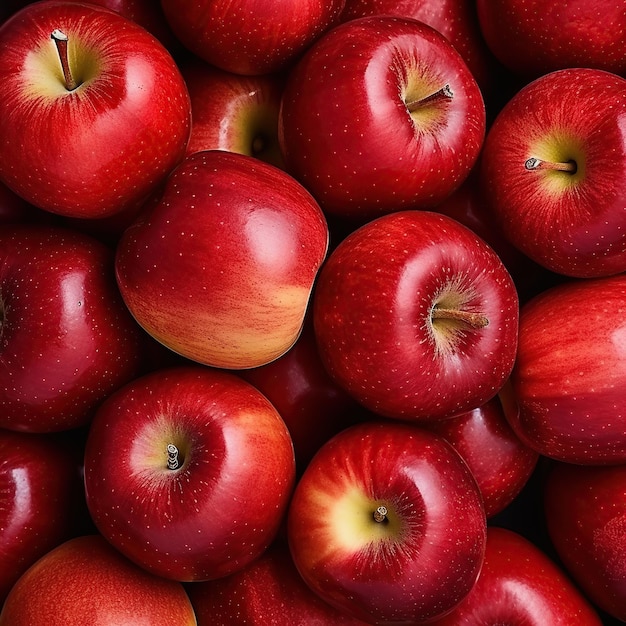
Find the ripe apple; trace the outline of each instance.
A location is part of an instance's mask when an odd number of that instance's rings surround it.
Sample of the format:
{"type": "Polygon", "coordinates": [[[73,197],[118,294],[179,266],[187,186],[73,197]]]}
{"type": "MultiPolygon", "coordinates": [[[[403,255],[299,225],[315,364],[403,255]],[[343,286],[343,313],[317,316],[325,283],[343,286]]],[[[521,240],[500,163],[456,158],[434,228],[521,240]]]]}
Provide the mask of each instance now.
{"type": "Polygon", "coordinates": [[[626,323],[623,318],[626,307],[626,273],[614,277],[574,280],[549,288],[521,307],[517,358],[510,382],[503,390],[502,397],[507,418],[520,439],[544,456],[566,462],[588,464],[626,463],[626,443],[624,390],[626,386],[626,323]]]}
{"type": "Polygon", "coordinates": [[[476,0],[476,6],[481,32],[487,44],[493,53],[510,71],[526,78],[534,78],[551,71],[572,67],[598,68],[621,74],[626,73],[626,13],[622,0],[559,2],[555,3],[544,0],[476,0]]]}
{"type": "Polygon", "coordinates": [[[607,467],[578,465],[566,463],[555,463],[546,481],[544,503],[547,527],[553,544],[566,569],[590,600],[623,623],[626,618],[626,466],[622,465],[607,467]]]}
{"type": "Polygon", "coordinates": [[[262,365],[282,355],[294,344],[301,330],[314,280],[326,254],[329,236],[327,223],[319,206],[305,188],[285,172],[253,157],[224,151],[212,150],[190,154],[168,179],[164,191],[142,217],[126,230],[117,248],[116,271],[121,294],[134,317],[149,334],[176,352],[194,361],[221,368],[238,369],[262,365]]]}
{"type": "Polygon", "coordinates": [[[190,601],[181,583],[159,578],[138,567],[126,559],[98,534],[75,537],[65,542],[44,555],[23,574],[10,592],[0,615],[0,626],[70,626],[128,624],[151,626],[174,624],[182,626],[195,626],[196,620],[190,601]]]}
{"type": "Polygon", "coordinates": [[[190,130],[190,102],[184,81],[174,61],[163,45],[143,28],[115,12],[92,4],[46,0],[28,5],[0,26],[0,77],[3,87],[3,97],[0,101],[0,179],[29,202],[45,210],[67,216],[85,218],[105,217],[141,203],[183,157],[190,130]]]}
{"type": "Polygon", "coordinates": [[[485,107],[479,87],[462,58],[447,39],[433,28],[414,19],[385,16],[368,16],[346,22],[326,33],[312,45],[289,75],[284,89],[279,120],[279,138],[287,169],[310,190],[327,213],[351,218],[360,221],[403,208],[431,208],[451,193],[468,175],[478,156],[485,134],[485,107]]]}
{"type": "Polygon", "coordinates": [[[262,554],[276,536],[285,515],[295,478],[295,463],[292,443],[286,425],[272,404],[253,386],[231,373],[196,365],[189,365],[158,370],[142,376],[110,396],[100,407],[91,425],[85,448],[85,488],[87,504],[96,527],[113,545],[134,562],[157,575],[181,581],[198,581],[218,578],[233,573],[262,554]]]}
{"type": "Polygon", "coordinates": [[[74,231],[46,225],[17,224],[3,226],[0,233],[0,428],[32,432],[48,432],[72,429],[87,424],[96,406],[113,391],[135,377],[140,369],[143,340],[141,331],[130,315],[121,298],[115,282],[113,252],[99,241],[74,231]]]}
{"type": "Polygon", "coordinates": [[[332,377],[368,409],[386,417],[409,420],[441,418],[459,414],[481,405],[498,392],[511,372],[516,354],[518,319],[518,297],[511,277],[494,251],[471,230],[445,215],[426,211],[400,211],[372,220],[351,233],[332,251],[320,273],[313,300],[313,319],[320,356],[332,377]]]}
{"type": "Polygon", "coordinates": [[[278,141],[278,118],[284,80],[280,74],[246,76],[225,71],[210,65],[195,56],[184,60],[179,65],[190,95],[192,110],[192,131],[187,147],[187,154],[203,150],[220,149],[253,156],[271,164],[284,169],[284,164],[278,141]]]}
{"type": "Polygon", "coordinates": [[[407,423],[372,421],[355,425],[334,436],[316,454],[298,482],[289,509],[287,521],[288,541],[295,565],[306,583],[327,602],[349,615],[373,623],[421,623],[444,614],[455,606],[471,591],[482,565],[486,539],[485,514],[479,489],[468,467],[451,445],[437,435],[407,423]]]}
{"type": "Polygon", "coordinates": [[[546,74],[526,85],[513,96],[499,113],[489,131],[481,157],[482,176],[485,196],[506,237],[525,254],[553,272],[574,277],[594,277],[626,271],[626,138],[623,131],[623,119],[626,113],[626,79],[604,71],[585,68],[573,68],[546,74]]]}
{"type": "Polygon", "coordinates": [[[523,536],[513,531],[495,526],[490,526],[487,531],[487,541],[483,567],[476,583],[466,598],[450,613],[441,619],[433,622],[436,626],[483,626],[487,624],[523,624],[527,626],[571,626],[575,624],[587,626],[602,626],[602,621],[590,602],[572,582],[566,573],[546,554],[523,536]]]}
{"type": "Polygon", "coordinates": [[[229,0],[199,0],[195,2],[180,3],[176,0],[161,0],[163,11],[174,33],[191,52],[212,65],[231,72],[247,75],[269,74],[285,70],[314,41],[337,21],[346,0],[241,0],[235,4],[229,0]]]}

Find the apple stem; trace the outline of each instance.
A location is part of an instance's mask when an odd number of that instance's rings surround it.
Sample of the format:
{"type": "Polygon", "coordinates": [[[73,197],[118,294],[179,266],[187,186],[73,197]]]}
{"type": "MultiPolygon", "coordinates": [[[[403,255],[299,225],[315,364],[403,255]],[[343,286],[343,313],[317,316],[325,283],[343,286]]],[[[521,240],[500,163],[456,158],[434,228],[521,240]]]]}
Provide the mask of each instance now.
{"type": "Polygon", "coordinates": [[[488,326],[489,322],[488,318],[481,313],[472,312],[455,309],[451,309],[436,307],[434,307],[431,314],[432,319],[439,319],[458,320],[463,322],[475,329],[479,329],[488,326]]]}
{"type": "Polygon", "coordinates": [[[167,456],[168,454],[167,465],[168,469],[175,470],[179,468],[179,450],[175,445],[171,443],[167,445],[167,456]]]}
{"type": "Polygon", "coordinates": [[[405,103],[410,113],[431,103],[444,100],[447,101],[451,100],[453,96],[453,92],[449,84],[445,84],[442,88],[431,94],[425,97],[405,103]]]}
{"type": "Polygon", "coordinates": [[[51,38],[55,43],[58,53],[64,77],[66,89],[69,91],[75,90],[78,86],[72,74],[69,62],[68,51],[68,37],[60,29],[55,29],[51,34],[51,38]]]}
{"type": "Polygon", "coordinates": [[[525,161],[525,168],[528,170],[546,170],[561,171],[571,173],[576,173],[577,169],[576,161],[558,162],[554,162],[546,161],[533,157],[530,158],[525,161]]]}
{"type": "Polygon", "coordinates": [[[373,517],[376,522],[381,523],[387,520],[387,516],[388,510],[384,505],[380,505],[373,513],[373,517]]]}

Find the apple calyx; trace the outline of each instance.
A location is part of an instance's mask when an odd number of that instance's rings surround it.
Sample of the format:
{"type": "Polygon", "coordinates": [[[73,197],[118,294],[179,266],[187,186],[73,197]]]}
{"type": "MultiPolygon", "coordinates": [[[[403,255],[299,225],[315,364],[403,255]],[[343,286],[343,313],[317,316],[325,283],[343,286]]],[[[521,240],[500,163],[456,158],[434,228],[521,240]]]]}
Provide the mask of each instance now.
{"type": "Polygon", "coordinates": [[[170,443],[167,446],[167,465],[168,469],[172,470],[176,470],[180,467],[179,454],[179,450],[174,444],[170,443]]]}
{"type": "Polygon", "coordinates": [[[545,170],[560,171],[575,174],[577,171],[577,164],[575,161],[571,160],[564,162],[556,162],[546,161],[535,157],[531,157],[525,161],[525,168],[530,171],[539,170],[545,170]]]}
{"type": "Polygon", "coordinates": [[[68,47],[68,36],[59,29],[55,29],[51,34],[51,38],[55,44],[58,52],[66,88],[69,91],[73,91],[79,86],[74,78],[69,64],[68,47]]]}
{"type": "Polygon", "coordinates": [[[380,523],[387,522],[388,520],[387,516],[388,510],[386,506],[380,504],[373,513],[373,518],[375,522],[380,523]]]}
{"type": "Polygon", "coordinates": [[[414,112],[430,104],[438,102],[449,102],[453,97],[453,92],[449,84],[446,84],[440,89],[424,97],[406,103],[406,106],[409,112],[414,112]]]}

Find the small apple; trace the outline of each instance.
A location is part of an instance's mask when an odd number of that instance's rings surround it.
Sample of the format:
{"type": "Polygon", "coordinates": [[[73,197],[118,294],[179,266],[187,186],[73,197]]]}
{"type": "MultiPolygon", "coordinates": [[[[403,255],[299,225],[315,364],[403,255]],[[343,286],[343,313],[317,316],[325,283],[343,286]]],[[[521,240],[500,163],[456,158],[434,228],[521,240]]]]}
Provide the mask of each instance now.
{"type": "Polygon", "coordinates": [[[486,540],[485,514],[479,489],[467,466],[452,446],[441,437],[411,424],[371,421],[353,426],[334,436],[316,454],[298,482],[288,511],[287,526],[288,540],[294,563],[306,583],[326,601],[348,615],[374,624],[423,623],[442,615],[453,608],[471,591],[482,566],[486,540]]]}
{"type": "Polygon", "coordinates": [[[115,12],[93,4],[46,0],[26,5],[0,27],[0,78],[4,94],[0,102],[0,179],[22,197],[39,208],[62,215],[81,218],[105,217],[142,203],[183,157],[190,130],[191,116],[189,96],[183,79],[172,57],[158,40],[137,24],[115,12]]]}
{"type": "Polygon", "coordinates": [[[626,78],[603,71],[586,68],[573,68],[546,74],[526,85],[511,98],[499,113],[489,130],[481,157],[481,174],[485,197],[506,238],[526,255],[549,270],[566,276],[585,278],[626,272],[626,138],[623,128],[623,120],[626,113],[626,78]]]}
{"type": "Polygon", "coordinates": [[[253,386],[231,373],[196,365],[188,365],[155,371],[140,377],[110,396],[100,407],[90,427],[85,448],[85,490],[88,509],[97,528],[113,545],[134,562],[156,575],[180,581],[198,581],[218,578],[235,572],[262,554],[275,538],[285,515],[295,478],[295,462],[292,442],[285,424],[273,405],[253,386]]]}
{"type": "Polygon", "coordinates": [[[494,251],[471,230],[445,215],[426,211],[400,211],[372,220],[351,233],[332,251],[320,273],[313,299],[313,320],[320,356],[333,379],[368,409],[385,417],[409,420],[437,419],[459,414],[481,405],[498,392],[508,378],[516,356],[518,321],[518,297],[511,277],[494,251]]]}
{"type": "Polygon", "coordinates": [[[472,169],[483,143],[486,121],[485,107],[479,87],[462,58],[447,39],[432,27],[413,19],[388,16],[368,16],[346,22],[326,33],[312,45],[289,75],[284,89],[279,120],[279,138],[287,169],[310,190],[327,213],[361,221],[403,208],[432,208],[459,186],[472,169]]]}
{"type": "Polygon", "coordinates": [[[0,232],[0,428],[31,432],[49,432],[73,429],[88,424],[95,409],[111,392],[134,378],[140,370],[144,342],[141,331],[128,312],[116,286],[114,271],[114,254],[103,244],[89,236],[64,228],[26,223],[4,226],[0,232]]]}
{"type": "Polygon", "coordinates": [[[329,232],[323,213],[309,192],[284,171],[247,155],[216,150],[190,154],[168,179],[164,191],[138,220],[125,231],[117,247],[116,272],[121,294],[134,317],[149,334],[172,350],[193,361],[220,368],[239,369],[263,365],[282,355],[293,345],[301,331],[313,284],[327,251],[329,232]]]}
{"type": "Polygon", "coordinates": [[[63,543],[44,555],[22,575],[10,592],[0,614],[0,626],[70,626],[128,624],[147,626],[163,626],[170,623],[179,626],[196,626],[196,620],[191,603],[181,583],[159,578],[138,567],[126,559],[98,534],[75,537],[63,543]]]}

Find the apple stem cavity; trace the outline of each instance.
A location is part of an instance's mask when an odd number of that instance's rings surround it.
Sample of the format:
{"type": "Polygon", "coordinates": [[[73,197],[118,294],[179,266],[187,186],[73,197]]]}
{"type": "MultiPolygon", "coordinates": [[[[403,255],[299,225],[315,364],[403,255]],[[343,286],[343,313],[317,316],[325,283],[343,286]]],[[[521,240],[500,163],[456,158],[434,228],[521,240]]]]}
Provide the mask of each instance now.
{"type": "Polygon", "coordinates": [[[180,465],[179,460],[179,450],[175,445],[171,443],[167,445],[167,465],[168,469],[173,470],[178,469],[180,465]]]}
{"type": "Polygon", "coordinates": [[[564,162],[554,162],[546,161],[533,157],[531,157],[525,161],[525,168],[530,171],[539,170],[545,170],[560,171],[574,174],[577,170],[577,166],[576,162],[572,160],[564,162]]]}
{"type": "Polygon", "coordinates": [[[434,320],[438,319],[443,320],[454,320],[462,322],[474,329],[479,329],[488,326],[489,320],[484,314],[475,312],[438,307],[434,307],[431,314],[431,318],[434,320]]]}
{"type": "Polygon", "coordinates": [[[58,53],[63,73],[66,88],[68,91],[72,91],[76,89],[78,85],[72,74],[69,62],[68,49],[68,36],[59,29],[55,29],[51,34],[51,38],[55,43],[58,53]]]}
{"type": "Polygon", "coordinates": [[[373,519],[378,523],[382,523],[388,520],[387,515],[388,511],[387,506],[381,505],[376,508],[373,514],[373,519]]]}
{"type": "Polygon", "coordinates": [[[405,103],[410,113],[413,112],[423,107],[436,102],[445,101],[450,101],[453,97],[453,92],[449,84],[445,84],[441,89],[425,97],[405,103]]]}

